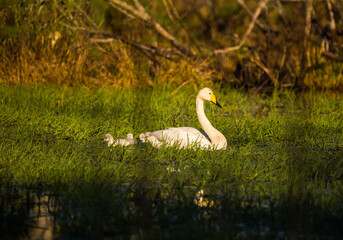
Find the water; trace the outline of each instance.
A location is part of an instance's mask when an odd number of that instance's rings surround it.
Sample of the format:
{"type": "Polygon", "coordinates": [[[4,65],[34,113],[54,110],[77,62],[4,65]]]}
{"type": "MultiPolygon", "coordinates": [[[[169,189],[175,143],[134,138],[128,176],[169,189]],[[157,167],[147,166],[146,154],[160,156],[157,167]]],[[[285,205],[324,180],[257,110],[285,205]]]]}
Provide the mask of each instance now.
{"type": "MultiPolygon", "coordinates": [[[[139,239],[143,238],[154,239],[189,239],[193,234],[200,239],[205,239],[217,237],[247,239],[252,237],[277,239],[292,238],[327,238],[341,236],[341,231],[338,225],[342,215],[337,212],[326,211],[313,205],[313,199],[297,199],[285,193],[282,198],[274,198],[266,191],[264,196],[261,191],[249,190],[249,185],[243,186],[238,183],[234,184],[232,189],[220,190],[221,194],[203,189],[187,188],[180,190],[158,186],[152,186],[147,183],[138,183],[134,185],[128,185],[120,187],[99,186],[78,187],[54,194],[41,192],[37,189],[13,188],[10,198],[2,198],[1,210],[2,214],[1,225],[1,239],[97,239],[139,239]],[[234,193],[240,188],[243,192],[234,193]]],[[[269,189],[273,188],[271,184],[255,181],[254,187],[269,185],[269,189]]]]}
{"type": "MultiPolygon", "coordinates": [[[[10,190],[10,194],[4,196],[0,199],[1,205],[0,209],[2,214],[1,219],[1,236],[5,239],[19,238],[26,239],[54,239],[56,230],[55,220],[53,215],[55,207],[54,198],[48,195],[37,194],[37,191],[20,187],[15,187],[10,190]]],[[[3,190],[1,194],[5,194],[3,190]]]]}
{"type": "Polygon", "coordinates": [[[54,209],[54,203],[53,199],[48,196],[42,196],[44,197],[34,199],[34,206],[30,210],[27,222],[29,227],[28,235],[30,239],[54,239],[54,233],[56,232],[55,227],[55,222],[52,213],[54,209]]]}

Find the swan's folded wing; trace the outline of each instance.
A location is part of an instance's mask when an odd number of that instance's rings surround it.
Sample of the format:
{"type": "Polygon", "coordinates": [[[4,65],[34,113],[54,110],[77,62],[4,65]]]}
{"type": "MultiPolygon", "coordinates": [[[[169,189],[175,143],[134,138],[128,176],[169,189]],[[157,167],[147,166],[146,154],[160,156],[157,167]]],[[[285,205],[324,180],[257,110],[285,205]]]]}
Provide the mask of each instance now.
{"type": "Polygon", "coordinates": [[[151,135],[155,136],[159,141],[169,144],[173,144],[176,142],[183,144],[195,143],[196,142],[210,144],[209,138],[206,134],[199,130],[191,127],[181,127],[177,128],[170,128],[153,132],[151,132],[151,135]]]}

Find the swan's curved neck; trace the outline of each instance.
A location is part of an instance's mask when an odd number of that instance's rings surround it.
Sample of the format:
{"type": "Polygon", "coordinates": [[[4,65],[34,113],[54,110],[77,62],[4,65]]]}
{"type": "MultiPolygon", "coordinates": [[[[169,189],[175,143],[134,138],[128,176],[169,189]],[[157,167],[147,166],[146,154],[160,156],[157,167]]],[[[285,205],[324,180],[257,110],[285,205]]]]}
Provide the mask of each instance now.
{"type": "Polygon", "coordinates": [[[203,129],[210,138],[212,142],[212,137],[210,133],[213,132],[214,128],[216,130],[212,125],[206,116],[204,110],[204,101],[197,97],[196,102],[196,110],[199,122],[203,129]]]}
{"type": "Polygon", "coordinates": [[[204,101],[197,96],[196,103],[196,110],[199,122],[203,129],[209,137],[211,140],[212,145],[214,146],[225,141],[225,148],[226,146],[226,139],[224,135],[212,126],[212,125],[206,116],[204,110],[204,101]]]}

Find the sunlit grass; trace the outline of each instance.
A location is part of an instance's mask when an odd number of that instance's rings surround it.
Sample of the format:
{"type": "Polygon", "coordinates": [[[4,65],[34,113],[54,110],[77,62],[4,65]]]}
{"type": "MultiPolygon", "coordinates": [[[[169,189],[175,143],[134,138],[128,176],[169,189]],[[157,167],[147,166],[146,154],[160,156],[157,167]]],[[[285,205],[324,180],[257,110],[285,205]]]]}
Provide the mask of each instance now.
{"type": "Polygon", "coordinates": [[[22,85],[15,88],[7,85],[0,85],[0,178],[1,188],[0,211],[3,234],[25,234],[28,205],[33,204],[29,197],[31,193],[52,196],[56,205],[52,211],[58,228],[56,234],[63,237],[136,236],[169,239],[197,236],[201,238],[226,237],[242,238],[268,236],[274,238],[303,236],[332,237],[343,236],[338,224],[342,221],[343,123],[343,96],[315,93],[296,95],[292,92],[275,93],[271,96],[254,95],[237,90],[212,88],[224,109],[219,109],[210,104],[206,104],[206,112],[210,120],[227,138],[229,149],[224,151],[179,150],[175,148],[154,149],[151,145],[138,145],[130,148],[116,147],[111,150],[102,143],[105,133],[110,133],[115,137],[123,137],[130,132],[137,138],[140,133],[174,126],[191,126],[200,128],[195,111],[196,92],[190,87],[175,89],[167,87],[156,87],[152,89],[128,90],[103,89],[37,87],[22,85]],[[201,188],[205,193],[203,206],[196,205],[196,195],[201,188]]]}

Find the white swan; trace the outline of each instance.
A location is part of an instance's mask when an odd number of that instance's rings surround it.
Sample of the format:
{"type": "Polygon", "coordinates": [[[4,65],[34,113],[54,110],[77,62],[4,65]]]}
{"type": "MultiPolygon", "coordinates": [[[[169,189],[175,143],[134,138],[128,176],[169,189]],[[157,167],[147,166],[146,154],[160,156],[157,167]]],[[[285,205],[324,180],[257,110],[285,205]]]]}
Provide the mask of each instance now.
{"type": "Polygon", "coordinates": [[[204,101],[209,101],[213,103],[221,108],[220,104],[218,103],[214,94],[212,90],[208,88],[205,88],[200,90],[197,96],[196,101],[196,110],[199,121],[202,127],[205,132],[191,127],[187,127],[169,128],[168,129],[151,132],[147,132],[140,134],[140,140],[143,142],[149,142],[155,147],[160,147],[163,145],[167,146],[171,146],[175,144],[178,144],[180,148],[186,148],[200,146],[198,147],[204,148],[221,150],[225,150],[227,147],[227,141],[224,135],[212,126],[212,125],[207,118],[204,112],[204,101]]]}
{"type": "Polygon", "coordinates": [[[107,142],[107,145],[110,146],[118,146],[116,145],[127,146],[132,145],[137,143],[137,140],[133,138],[133,134],[129,133],[128,135],[127,133],[127,139],[120,138],[116,139],[113,138],[111,134],[107,133],[105,136],[105,140],[104,138],[103,142],[107,142]]]}

